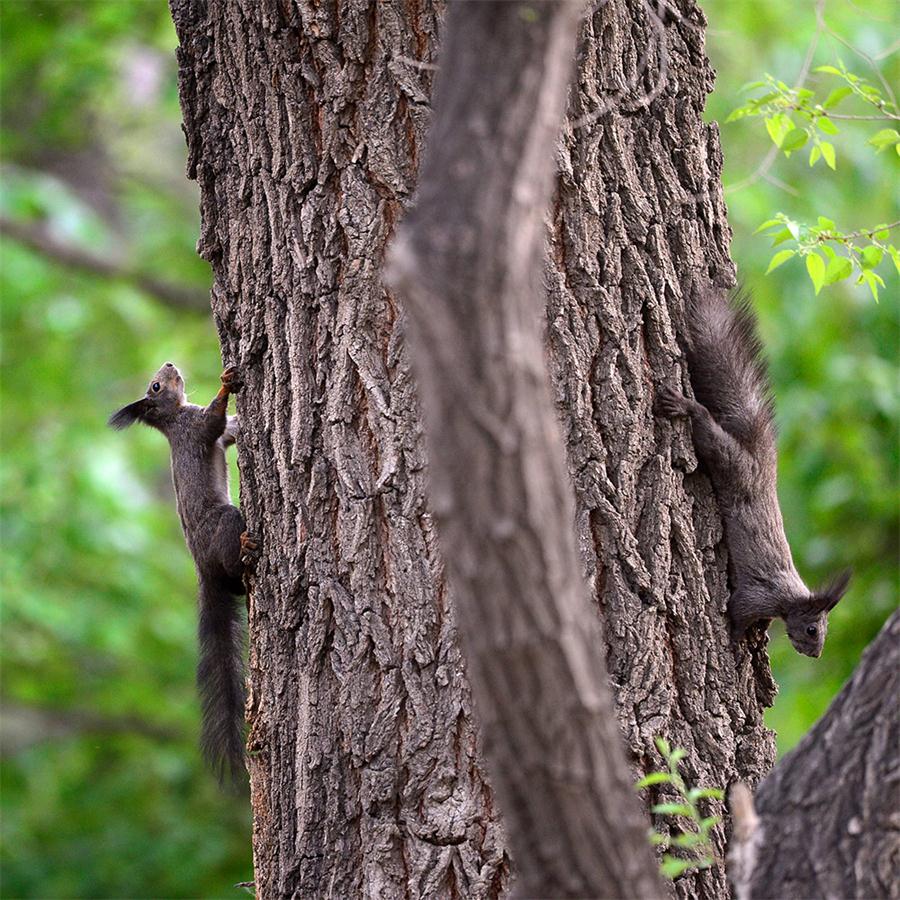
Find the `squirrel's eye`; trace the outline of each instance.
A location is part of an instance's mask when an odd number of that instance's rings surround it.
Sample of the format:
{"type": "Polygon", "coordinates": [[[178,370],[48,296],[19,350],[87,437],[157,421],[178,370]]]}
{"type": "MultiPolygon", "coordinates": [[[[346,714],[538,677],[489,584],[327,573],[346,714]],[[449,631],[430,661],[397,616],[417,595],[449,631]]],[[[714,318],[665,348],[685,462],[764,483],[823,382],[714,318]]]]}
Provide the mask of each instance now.
{"type": "Polygon", "coordinates": [[[158,382],[154,382],[151,387],[154,392],[159,392],[160,388],[160,383],[158,382]]]}
{"type": "Polygon", "coordinates": [[[810,636],[815,636],[817,633],[817,629],[816,625],[809,625],[806,629],[806,633],[810,636]]]}

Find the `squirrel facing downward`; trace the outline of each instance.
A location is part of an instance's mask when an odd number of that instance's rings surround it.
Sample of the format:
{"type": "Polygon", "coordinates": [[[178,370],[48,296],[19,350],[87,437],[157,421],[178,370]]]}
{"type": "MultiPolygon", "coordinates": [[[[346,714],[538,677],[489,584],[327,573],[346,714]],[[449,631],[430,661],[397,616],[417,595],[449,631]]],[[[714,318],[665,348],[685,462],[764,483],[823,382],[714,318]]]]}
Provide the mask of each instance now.
{"type": "Polygon", "coordinates": [[[708,288],[700,291],[688,312],[687,360],[694,401],[668,386],[661,386],[657,393],[657,413],[669,417],[687,416],[691,420],[695,451],[710,477],[720,503],[732,569],[733,590],[728,608],[735,640],[741,640],[750,624],[779,617],[785,620],[787,635],[798,652],[817,658],[822,652],[827,629],[827,616],[846,592],[851,573],[841,573],[824,590],[810,591],[796,571],[786,536],[776,493],[777,455],[772,398],[752,309],[746,297],[708,288]]]}
{"type": "Polygon", "coordinates": [[[171,445],[171,466],[179,516],[187,544],[195,562],[199,583],[199,659],[197,679],[202,705],[201,750],[222,783],[227,770],[235,784],[244,779],[244,675],[242,658],[243,642],[239,596],[244,594],[243,568],[255,558],[258,544],[246,533],[243,515],[230,501],[225,449],[238,438],[238,419],[226,415],[229,394],[238,392],[243,385],[234,366],[223,371],[220,391],[206,408],[186,402],[183,378],[176,367],[167,361],[152,378],[145,396],[112,414],[109,425],[120,430],[138,421],[160,430],[171,445]]]}

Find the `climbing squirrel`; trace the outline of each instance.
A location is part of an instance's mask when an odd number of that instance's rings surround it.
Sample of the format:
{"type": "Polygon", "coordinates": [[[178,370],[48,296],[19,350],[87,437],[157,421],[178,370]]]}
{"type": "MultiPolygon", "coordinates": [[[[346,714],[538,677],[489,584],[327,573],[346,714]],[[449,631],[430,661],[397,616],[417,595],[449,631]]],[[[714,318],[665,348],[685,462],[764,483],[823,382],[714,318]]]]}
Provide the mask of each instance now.
{"type": "Polygon", "coordinates": [[[690,399],[666,384],[657,389],[656,412],[665,417],[689,417],[697,456],[711,479],[721,507],[731,564],[732,592],[728,607],[734,640],[742,640],[750,624],[779,617],[785,621],[788,636],[797,652],[814,657],[821,656],[827,629],[827,616],[845,594],[850,578],[849,570],[838,575],[823,589],[811,592],[797,573],[787,541],[776,491],[777,455],[772,396],[752,308],[748,296],[707,287],[699,290],[688,309],[687,360],[691,386],[696,399],[690,399]]]}
{"type": "Polygon", "coordinates": [[[242,782],[245,774],[243,729],[244,707],[243,632],[239,596],[245,593],[243,574],[259,553],[257,542],[246,532],[243,514],[231,504],[225,451],[238,437],[238,417],[227,417],[228,396],[243,386],[236,367],[227,367],[221,376],[221,388],[207,407],[187,403],[182,375],[171,362],[166,362],[152,378],[145,396],[113,413],[108,425],[121,430],[139,421],[163,432],[171,446],[171,465],[178,512],[188,548],[193,556],[199,580],[199,658],[197,678],[202,707],[201,750],[222,784],[227,772],[235,784],[242,782]]]}

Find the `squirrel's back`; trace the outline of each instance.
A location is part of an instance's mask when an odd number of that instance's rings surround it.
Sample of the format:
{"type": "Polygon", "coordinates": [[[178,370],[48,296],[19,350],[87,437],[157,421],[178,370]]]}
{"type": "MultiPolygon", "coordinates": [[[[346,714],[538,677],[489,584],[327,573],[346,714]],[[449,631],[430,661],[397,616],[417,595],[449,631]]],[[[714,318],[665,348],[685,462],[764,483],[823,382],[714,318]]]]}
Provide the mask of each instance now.
{"type": "Polygon", "coordinates": [[[697,400],[708,409],[718,424],[754,454],[774,450],[775,434],[772,396],[754,314],[749,297],[741,291],[731,292],[706,286],[698,291],[688,308],[688,328],[689,334],[688,361],[691,384],[697,400]]]}

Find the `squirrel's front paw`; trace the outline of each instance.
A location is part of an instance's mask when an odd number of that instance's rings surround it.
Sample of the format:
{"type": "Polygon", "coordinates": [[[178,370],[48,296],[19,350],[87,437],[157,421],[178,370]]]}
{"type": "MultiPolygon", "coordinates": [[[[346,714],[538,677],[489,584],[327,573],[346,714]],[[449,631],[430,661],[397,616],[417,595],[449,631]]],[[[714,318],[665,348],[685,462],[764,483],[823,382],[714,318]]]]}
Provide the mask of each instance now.
{"type": "Polygon", "coordinates": [[[220,378],[222,386],[230,393],[238,393],[244,385],[238,367],[234,366],[229,366],[223,372],[220,378]]]}
{"type": "Polygon", "coordinates": [[[245,531],[240,535],[241,561],[245,567],[250,568],[254,567],[260,555],[260,547],[256,537],[245,531]]]}
{"type": "Polygon", "coordinates": [[[684,416],[688,414],[688,401],[684,396],[669,385],[660,385],[657,389],[654,407],[657,414],[669,418],[684,416]]]}

